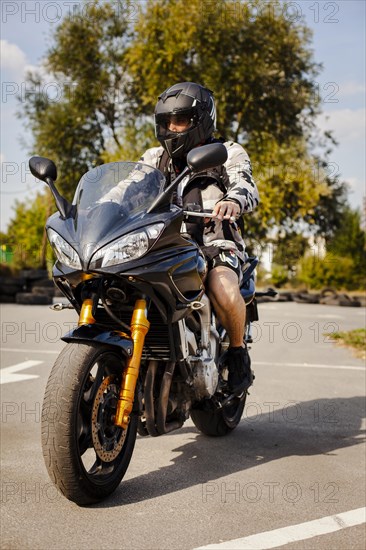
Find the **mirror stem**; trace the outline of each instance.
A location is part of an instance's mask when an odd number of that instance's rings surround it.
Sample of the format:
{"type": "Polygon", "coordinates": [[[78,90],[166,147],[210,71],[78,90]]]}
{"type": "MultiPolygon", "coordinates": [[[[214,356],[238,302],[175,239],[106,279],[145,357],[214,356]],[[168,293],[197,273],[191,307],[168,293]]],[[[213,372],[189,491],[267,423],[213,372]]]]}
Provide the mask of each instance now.
{"type": "Polygon", "coordinates": [[[70,211],[71,207],[71,206],[65,198],[60,195],[57,189],[54,184],[54,182],[51,178],[47,177],[46,181],[54,197],[56,204],[57,207],[62,217],[62,218],[66,219],[70,211]]]}
{"type": "Polygon", "coordinates": [[[191,173],[192,169],[187,166],[168,187],[164,190],[162,194],[158,196],[150,207],[147,211],[147,213],[151,213],[155,209],[165,203],[166,200],[178,186],[184,177],[191,173]]]}

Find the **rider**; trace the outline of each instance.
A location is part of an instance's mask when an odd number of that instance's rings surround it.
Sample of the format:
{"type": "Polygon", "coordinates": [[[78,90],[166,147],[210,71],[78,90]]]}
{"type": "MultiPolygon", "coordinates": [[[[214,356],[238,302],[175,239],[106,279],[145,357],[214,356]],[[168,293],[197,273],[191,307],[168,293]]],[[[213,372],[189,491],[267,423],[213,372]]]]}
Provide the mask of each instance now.
{"type": "MultiPolygon", "coordinates": [[[[253,374],[250,367],[250,359],[244,339],[246,308],[239,287],[242,276],[242,267],[245,260],[245,248],[241,233],[236,221],[241,215],[252,211],[259,202],[258,190],[253,180],[250,160],[245,150],[237,143],[230,141],[224,143],[228,153],[228,158],[224,165],[197,175],[183,189],[183,202],[185,206],[192,203],[198,204],[206,211],[212,211],[213,218],[205,218],[201,224],[187,224],[187,230],[200,246],[208,262],[209,271],[206,281],[207,293],[214,307],[219,320],[227,332],[230,342],[230,347],[220,359],[220,364],[226,364],[229,372],[228,383],[230,391],[238,396],[253,383],[253,374]]],[[[168,186],[186,166],[186,158],[189,151],[198,146],[223,140],[212,138],[216,127],[216,113],[213,92],[200,85],[189,81],[173,85],[160,95],[155,110],[155,126],[156,136],[161,145],[147,150],[139,161],[159,169],[164,173],[168,186]]]]}

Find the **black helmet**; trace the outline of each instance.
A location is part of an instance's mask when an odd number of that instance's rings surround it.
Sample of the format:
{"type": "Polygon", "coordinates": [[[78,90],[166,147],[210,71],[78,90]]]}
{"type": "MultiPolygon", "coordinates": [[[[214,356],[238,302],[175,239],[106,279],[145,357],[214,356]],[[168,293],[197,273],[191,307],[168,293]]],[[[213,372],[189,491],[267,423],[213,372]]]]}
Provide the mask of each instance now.
{"type": "Polygon", "coordinates": [[[179,158],[183,157],[194,147],[206,141],[216,129],[216,112],[213,92],[198,84],[190,82],[185,82],[176,84],[169,88],[160,95],[155,110],[155,127],[156,137],[167,152],[171,158],[179,158]],[[181,132],[170,131],[168,126],[171,116],[182,117],[189,120],[190,124],[189,128],[181,132]]]}

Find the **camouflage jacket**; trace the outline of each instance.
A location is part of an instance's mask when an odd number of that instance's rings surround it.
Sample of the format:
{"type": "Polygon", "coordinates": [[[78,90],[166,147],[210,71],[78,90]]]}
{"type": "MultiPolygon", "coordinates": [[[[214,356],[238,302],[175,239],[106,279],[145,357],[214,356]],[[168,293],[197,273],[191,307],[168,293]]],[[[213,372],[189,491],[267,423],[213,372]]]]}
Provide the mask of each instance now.
{"type": "MultiPolygon", "coordinates": [[[[180,194],[183,198],[183,204],[199,202],[204,210],[212,210],[216,203],[222,200],[232,200],[240,206],[240,215],[251,212],[259,203],[259,196],[257,187],[253,179],[250,159],[244,148],[237,143],[228,141],[224,143],[228,153],[228,158],[222,167],[195,175],[190,181],[188,177],[180,185],[180,194]]],[[[227,219],[223,221],[211,220],[206,223],[202,220],[201,224],[187,224],[187,230],[203,249],[207,257],[211,258],[215,256],[222,250],[233,250],[241,260],[245,260],[245,247],[240,226],[243,224],[230,224],[227,219]]],[[[155,147],[147,150],[140,158],[140,162],[147,164],[155,168],[161,168],[161,161],[164,151],[163,147],[155,147]]],[[[175,172],[170,159],[165,171],[175,177],[175,172]]]]}

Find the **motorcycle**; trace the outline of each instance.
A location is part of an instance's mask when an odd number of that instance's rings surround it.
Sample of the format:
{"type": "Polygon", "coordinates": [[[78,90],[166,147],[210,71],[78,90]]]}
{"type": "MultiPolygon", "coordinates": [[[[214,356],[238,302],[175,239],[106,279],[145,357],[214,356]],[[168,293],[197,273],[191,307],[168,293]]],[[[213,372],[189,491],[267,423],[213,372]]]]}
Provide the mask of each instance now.
{"type": "MultiPolygon", "coordinates": [[[[149,166],[134,162],[115,162],[93,168],[81,177],[72,204],[61,196],[55,185],[57,171],[54,162],[43,157],[31,157],[30,166],[32,174],[47,183],[54,197],[58,210],[46,222],[47,236],[57,258],[53,271],[54,282],[69,302],[52,305],[53,309],[73,308],[78,314],[78,326],[61,338],[66,342],[52,369],[46,387],[42,411],[42,450],[50,478],[66,497],[80,505],[95,503],[107,497],[118,487],[129,465],[137,436],[159,436],[181,427],[190,415],[197,429],[208,436],[225,436],[238,425],[244,409],[247,391],[236,397],[228,392],[228,366],[219,364],[219,358],[229,345],[225,330],[218,322],[205,290],[206,261],[199,247],[185,230],[185,222],[210,216],[207,212],[199,212],[196,205],[186,211],[173,199],[183,182],[201,172],[224,163],[227,157],[226,148],[218,142],[194,149],[189,153],[185,170],[166,189],[163,173],[149,166]]],[[[258,259],[249,256],[244,267],[241,293],[247,305],[246,342],[251,342],[251,322],[258,320],[255,293],[254,274],[258,259]]]]}

